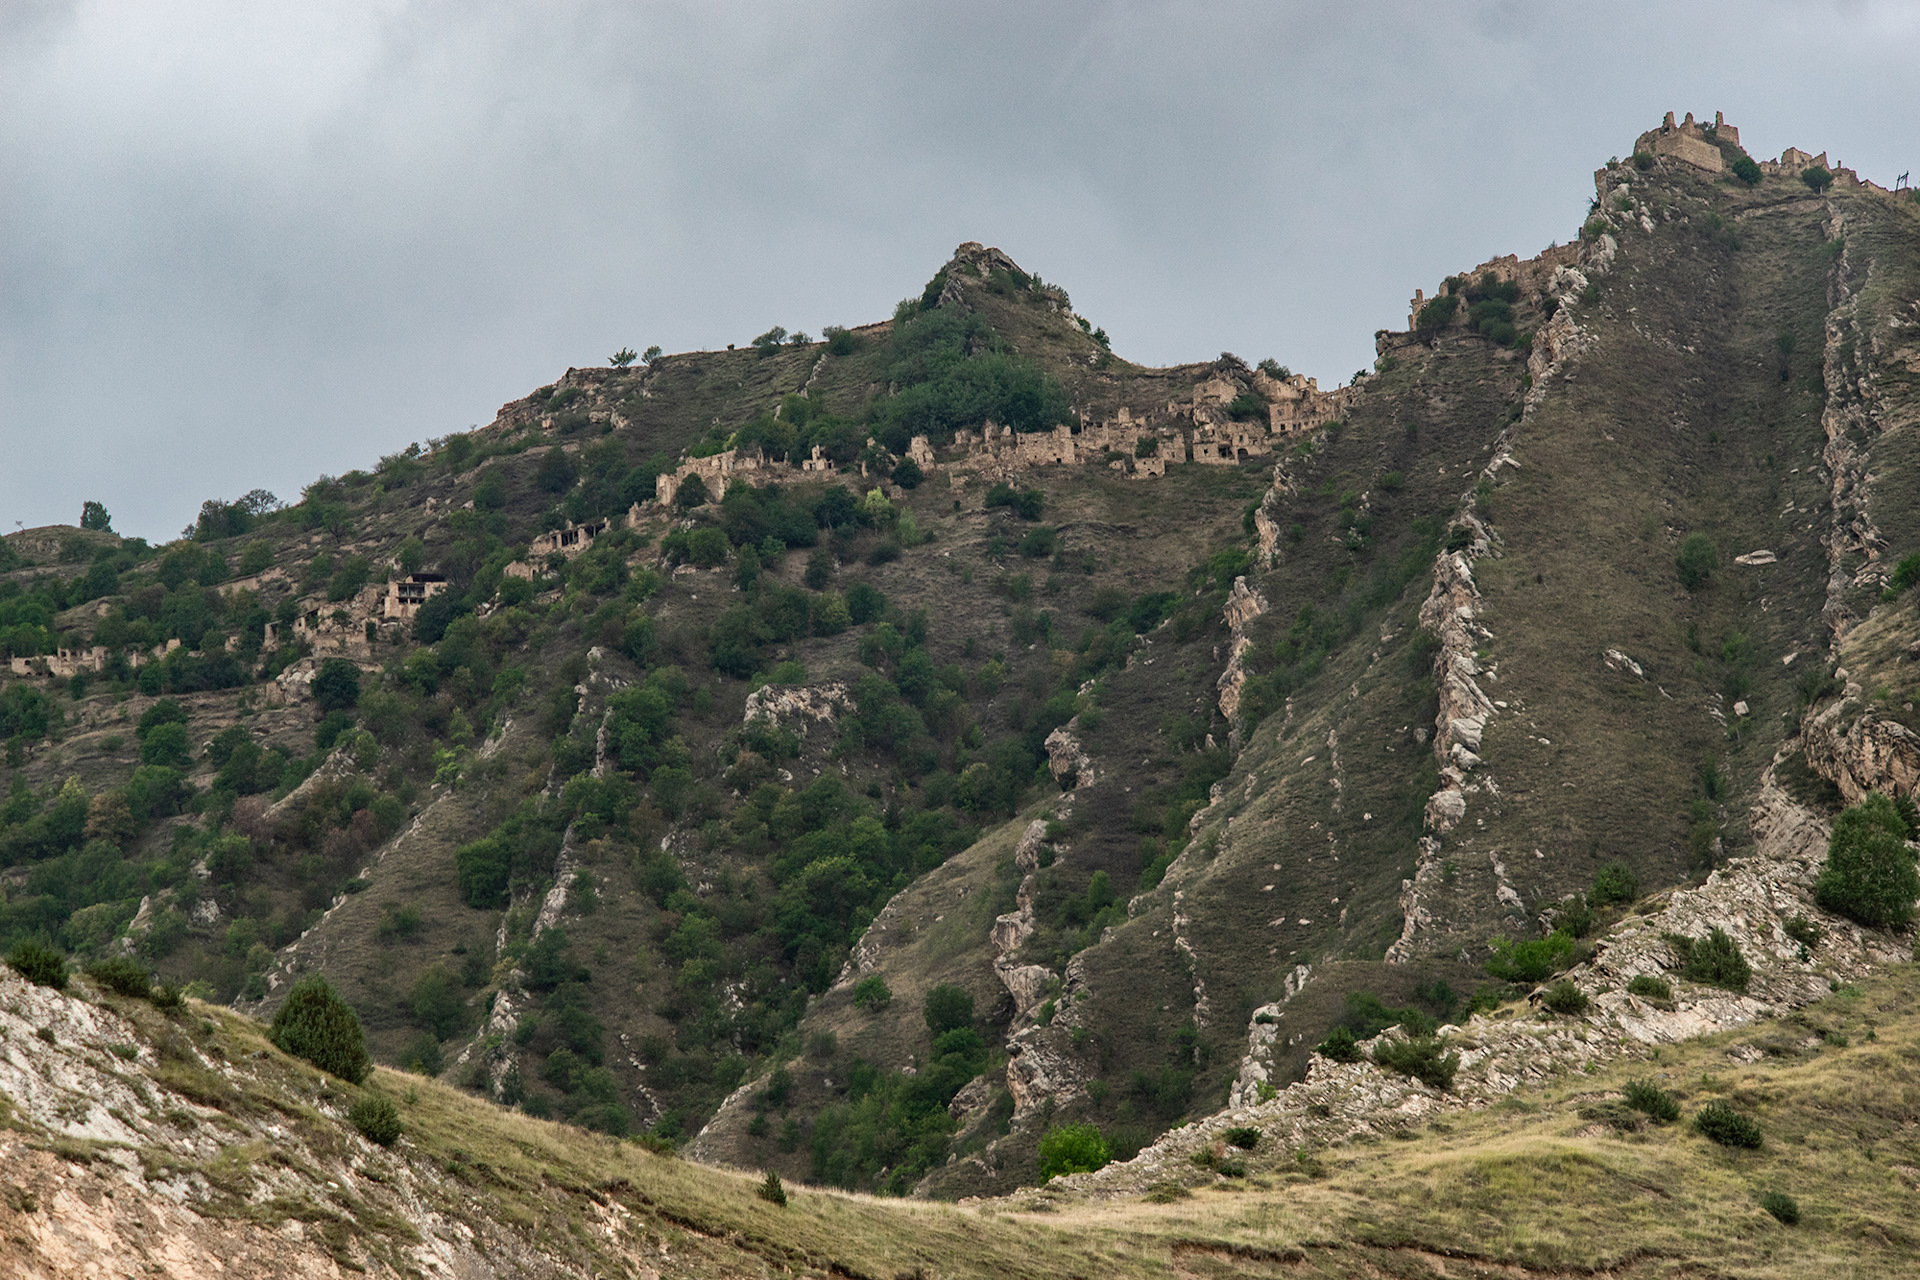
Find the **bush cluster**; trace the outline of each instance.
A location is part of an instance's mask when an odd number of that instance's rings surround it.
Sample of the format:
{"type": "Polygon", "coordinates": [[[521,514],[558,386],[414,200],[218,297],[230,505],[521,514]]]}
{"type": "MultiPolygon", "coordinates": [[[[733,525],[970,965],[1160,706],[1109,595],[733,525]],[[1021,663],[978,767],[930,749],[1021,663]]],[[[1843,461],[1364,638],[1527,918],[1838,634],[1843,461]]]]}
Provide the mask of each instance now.
{"type": "Polygon", "coordinates": [[[1688,980],[1739,992],[1745,992],[1751,976],[1750,966],[1731,937],[1715,925],[1703,940],[1675,934],[1666,935],[1666,940],[1672,945],[1680,960],[1679,974],[1688,980]]]}
{"type": "Polygon", "coordinates": [[[1429,1035],[1402,1040],[1396,1039],[1384,1040],[1376,1046],[1373,1056],[1375,1063],[1384,1068],[1415,1078],[1435,1089],[1445,1090],[1451,1087],[1460,1062],[1460,1053],[1447,1051],[1439,1040],[1429,1035]]]}
{"type": "Polygon", "coordinates": [[[1817,882],[1815,896],[1820,905],[1873,928],[1898,928],[1914,919],[1914,904],[1920,897],[1920,876],[1914,855],[1907,843],[1913,835],[1892,799],[1876,791],[1835,818],[1827,862],[1817,882]]]}
{"type": "Polygon", "coordinates": [[[66,957],[56,949],[30,940],[23,940],[15,945],[6,956],[7,964],[29,982],[55,989],[65,989],[68,979],[66,957]]]}
{"type": "Polygon", "coordinates": [[[1099,1170],[1112,1158],[1109,1145],[1096,1127],[1089,1123],[1053,1127],[1043,1135],[1037,1151],[1040,1177],[1043,1184],[1054,1177],[1099,1170]]]}
{"type": "Polygon", "coordinates": [[[402,1134],[402,1125],[397,1108],[391,1099],[381,1095],[369,1094],[356,1101],[349,1109],[348,1119],[365,1138],[381,1146],[391,1146],[402,1134]]]}
{"type": "Polygon", "coordinates": [[[1629,1080],[1623,1091],[1624,1099],[1628,1106],[1662,1123],[1672,1123],[1680,1117],[1678,1104],[1671,1094],[1644,1079],[1629,1080]]]}
{"type": "Polygon", "coordinates": [[[1718,1145],[1744,1149],[1758,1149],[1764,1145],[1764,1137],[1758,1124],[1749,1117],[1724,1101],[1715,1100],[1700,1109],[1695,1115],[1694,1126],[1698,1132],[1718,1145]]]}

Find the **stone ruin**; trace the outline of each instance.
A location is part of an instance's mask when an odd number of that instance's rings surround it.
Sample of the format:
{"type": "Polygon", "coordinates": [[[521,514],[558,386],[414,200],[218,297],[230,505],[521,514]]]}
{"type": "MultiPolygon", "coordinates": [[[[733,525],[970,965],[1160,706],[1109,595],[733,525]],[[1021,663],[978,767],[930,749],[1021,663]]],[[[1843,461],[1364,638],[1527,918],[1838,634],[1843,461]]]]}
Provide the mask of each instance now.
{"type": "MultiPolygon", "coordinates": [[[[1713,125],[1696,123],[1691,112],[1676,124],[1674,112],[1668,111],[1660,128],[1643,133],[1635,142],[1635,151],[1679,162],[1706,173],[1719,174],[1729,167],[1717,143],[1727,142],[1740,146],[1739,129],[1725,122],[1723,114],[1715,111],[1713,125]]],[[[1763,175],[1796,177],[1810,167],[1828,168],[1836,183],[1865,186],[1884,191],[1875,184],[1861,180],[1857,173],[1836,161],[1830,161],[1825,151],[1815,156],[1789,146],[1777,160],[1754,159],[1763,175]]],[[[1609,172],[1603,169],[1596,172],[1596,180],[1609,172]]]]}
{"type": "MultiPolygon", "coordinates": [[[[1343,417],[1358,393],[1352,385],[1321,392],[1314,378],[1296,374],[1276,378],[1263,370],[1218,366],[1184,399],[1169,399],[1162,410],[1142,413],[1123,405],[1111,417],[1096,421],[1083,409],[1077,422],[1041,432],[1022,433],[989,420],[976,430],[958,430],[949,446],[934,446],[926,436],[913,437],[905,454],[926,472],[946,470],[951,488],[963,488],[969,474],[1006,479],[1016,471],[1049,465],[1101,465],[1134,478],[1163,477],[1170,462],[1230,466],[1268,454],[1297,436],[1343,417]],[[1263,414],[1235,422],[1228,408],[1249,388],[1265,400],[1263,414]]],[[[838,474],[836,464],[815,445],[809,457],[796,464],[768,458],[760,449],[731,449],[705,457],[684,459],[674,471],[657,477],[655,502],[671,506],[688,479],[697,476],[716,498],[734,478],[758,486],[797,478],[838,474]]],[[[625,520],[630,528],[641,518],[637,503],[625,520]]],[[[542,543],[536,542],[532,555],[544,554],[542,543]]]]}

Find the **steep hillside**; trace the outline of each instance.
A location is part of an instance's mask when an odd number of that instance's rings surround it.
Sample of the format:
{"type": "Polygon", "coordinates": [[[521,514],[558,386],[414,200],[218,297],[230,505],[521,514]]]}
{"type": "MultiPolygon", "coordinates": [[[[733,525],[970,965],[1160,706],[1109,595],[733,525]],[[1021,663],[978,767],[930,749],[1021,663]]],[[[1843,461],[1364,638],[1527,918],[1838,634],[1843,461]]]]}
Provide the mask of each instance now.
{"type": "Polygon", "coordinates": [[[323,972],[361,1012],[378,1058],[527,1113],[843,1189],[950,1197],[1004,1193],[1038,1181],[1041,1136],[1087,1122],[1122,1161],[1182,1124],[1306,1079],[1330,1027],[1366,1037],[1508,1010],[1563,970],[1599,997],[1630,975],[1574,967],[1635,897],[1697,884],[1758,848],[1750,811],[1777,792],[1820,821],[1877,789],[1906,800],[1920,775],[1912,700],[1920,509],[1912,483],[1920,206],[1798,152],[1755,164],[1733,129],[1685,122],[1651,131],[1603,171],[1575,242],[1478,266],[1415,296],[1406,332],[1381,331],[1375,369],[1338,388],[1234,356],[1162,370],[1128,364],[1065,294],[995,250],[968,243],[885,323],[568,372],[479,427],[311,484],[293,505],[263,493],[209,502],[181,540],[156,549],[98,527],[16,533],[0,555],[7,805],[0,812],[0,945],[36,936],[83,958],[132,953],[203,998],[267,1016],[300,973],[323,972]]]}

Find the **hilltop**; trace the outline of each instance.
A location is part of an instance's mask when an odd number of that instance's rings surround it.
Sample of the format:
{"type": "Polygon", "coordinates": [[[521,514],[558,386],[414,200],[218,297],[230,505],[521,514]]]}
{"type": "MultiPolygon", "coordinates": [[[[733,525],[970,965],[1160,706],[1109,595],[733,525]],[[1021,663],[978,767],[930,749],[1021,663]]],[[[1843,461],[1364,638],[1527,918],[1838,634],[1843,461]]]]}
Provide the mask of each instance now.
{"type": "MultiPolygon", "coordinates": [[[[1913,702],[1920,511],[1912,486],[1920,205],[1802,151],[1755,160],[1730,125],[1669,119],[1595,174],[1595,199],[1568,244],[1482,263],[1414,292],[1405,329],[1379,331],[1375,367],[1336,387],[1231,354],[1162,370],[1128,363],[1066,293],[997,250],[968,242],[885,322],[568,371],[476,428],[313,483],[290,505],[263,493],[207,502],[188,537],[156,548],[97,527],[12,534],[0,556],[0,736],[7,738],[0,943],[37,936],[82,958],[134,954],[205,999],[265,1018],[300,974],[323,973],[360,1012],[378,1061],[431,1079],[447,1106],[494,1106],[820,1187],[941,1198],[1036,1194],[1045,1134],[1091,1124],[1117,1163],[1039,1195],[1150,1195],[1226,1129],[1283,1127],[1304,1168],[1388,1131],[1383,1112],[1490,1133],[1523,1060],[1569,1073],[1794,1016],[1834,986],[1902,982],[1912,939],[1823,913],[1812,897],[1832,820],[1876,791],[1909,802],[1920,768],[1913,702]],[[1329,1061],[1329,1035],[1464,1051],[1458,1088],[1329,1061]],[[1682,975],[1715,928],[1758,976],[1739,1000],[1682,975]],[[1627,989],[1638,978],[1668,983],[1667,1009],[1627,989]]],[[[1553,1261],[1622,1256],[1589,1242],[1553,1261]]],[[[1534,1257],[1516,1235],[1486,1255],[1534,1257]]]]}

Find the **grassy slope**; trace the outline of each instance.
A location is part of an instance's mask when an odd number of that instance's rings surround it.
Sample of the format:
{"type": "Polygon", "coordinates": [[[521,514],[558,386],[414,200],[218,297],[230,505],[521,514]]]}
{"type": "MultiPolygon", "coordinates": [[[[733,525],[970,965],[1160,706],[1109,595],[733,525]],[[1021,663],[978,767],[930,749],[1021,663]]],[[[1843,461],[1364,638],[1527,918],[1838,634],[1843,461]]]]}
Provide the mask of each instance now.
{"type": "MultiPolygon", "coordinates": [[[[502,1262],[533,1257],[595,1274],[746,1275],[1134,1276],[1307,1274],[1328,1276],[1530,1274],[1815,1276],[1843,1264],[1855,1276],[1903,1275],[1910,1266],[1920,1104],[1920,969],[1904,966],[1780,1021],[1663,1050],[1650,1062],[1562,1078],[1494,1106],[1367,1143],[1314,1151],[1254,1149],[1244,1178],[1218,1178],[1189,1196],[1090,1203],[1055,1189],[966,1207],[885,1200],[791,1187],[784,1210],[755,1197],[756,1175],[703,1167],[502,1110],[449,1087],[379,1070],[367,1087],[398,1101],[407,1135],[390,1157],[360,1145],[332,1115],[358,1093],[276,1053],[246,1019],[206,1006],[177,1026],[137,1004],[108,997],[157,1049],[124,1069],[222,1113],[211,1129],[226,1145],[197,1163],[154,1153],[145,1158],[150,1177],[203,1171],[210,1216],[272,1232],[289,1215],[361,1259],[401,1261],[422,1209],[475,1229],[479,1247],[502,1262]],[[1622,1133],[1582,1116],[1635,1076],[1649,1077],[1680,1099],[1683,1123],[1622,1133]],[[1725,1099],[1758,1120],[1767,1142],[1758,1152],[1719,1149],[1691,1130],[1685,1120],[1710,1099],[1725,1099]],[[1794,1196],[1803,1219],[1785,1227],[1757,1207],[1768,1190],[1794,1196]],[[271,1158],[253,1130],[269,1123],[283,1125],[285,1158],[271,1158]],[[202,1067],[177,1041],[185,1033],[199,1054],[247,1066],[234,1074],[202,1067]],[[254,1185],[273,1185],[270,1203],[249,1200],[254,1185]]],[[[87,1161],[87,1146],[48,1136],[20,1117],[30,1141],[68,1160],[87,1161]]],[[[0,1222],[36,1210],[16,1196],[0,1208],[0,1222]]]]}

